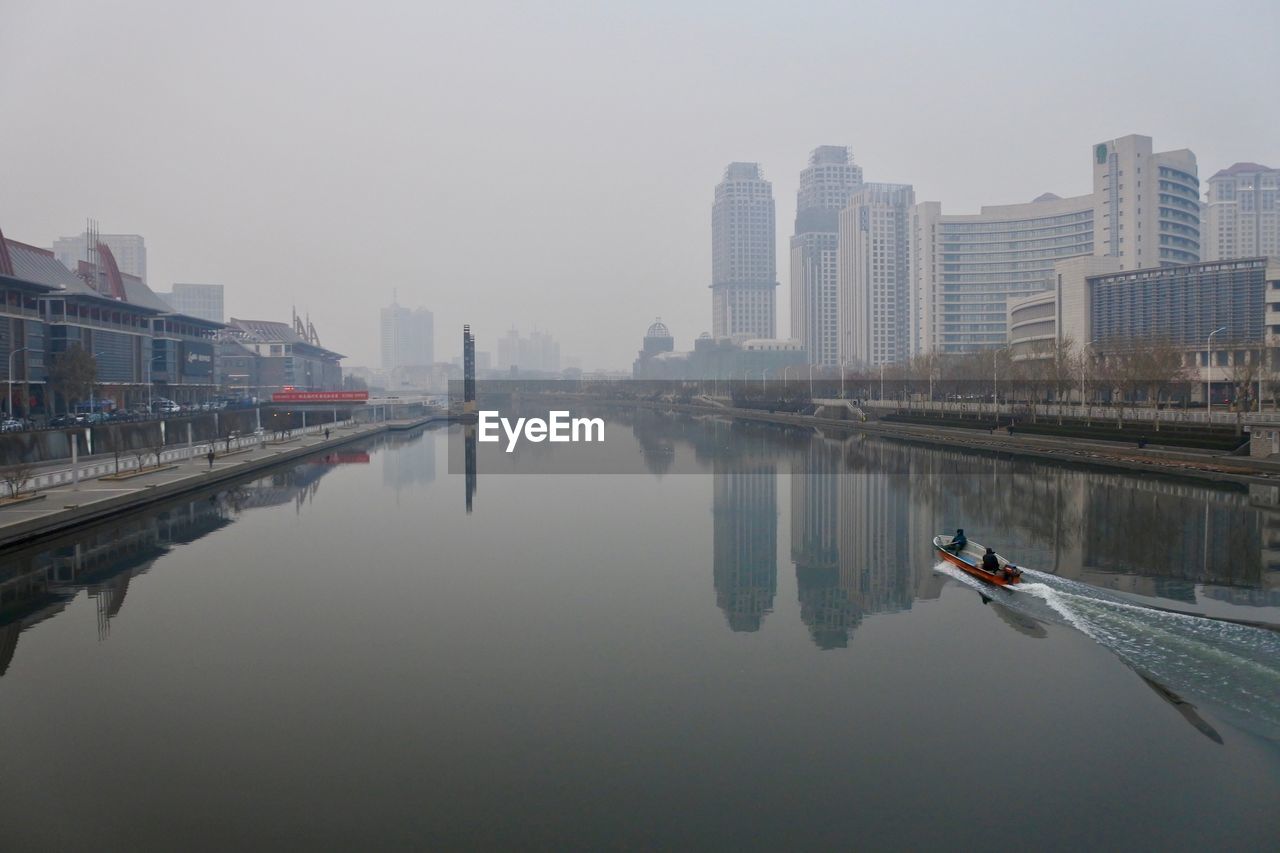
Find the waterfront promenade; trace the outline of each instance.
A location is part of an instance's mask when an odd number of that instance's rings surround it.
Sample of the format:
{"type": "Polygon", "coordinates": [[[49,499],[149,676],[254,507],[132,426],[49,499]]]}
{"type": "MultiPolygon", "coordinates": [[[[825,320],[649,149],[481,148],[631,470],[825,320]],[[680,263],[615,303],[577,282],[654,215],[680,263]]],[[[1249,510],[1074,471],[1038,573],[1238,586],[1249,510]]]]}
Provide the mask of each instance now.
{"type": "Polygon", "coordinates": [[[1062,463],[1192,478],[1243,485],[1267,485],[1280,487],[1280,461],[1233,455],[1219,451],[1198,450],[1160,446],[1157,432],[1142,431],[1150,443],[1142,449],[1133,444],[1096,440],[1020,434],[1010,435],[1007,430],[988,431],[954,427],[910,424],[870,420],[864,422],[762,410],[654,401],[618,400],[616,404],[806,427],[822,431],[867,433],[914,443],[949,447],[982,453],[1033,458],[1062,463]]]}
{"type": "Polygon", "coordinates": [[[294,431],[288,436],[273,437],[270,433],[231,441],[229,453],[223,440],[216,443],[216,456],[210,465],[207,442],[166,450],[157,468],[150,457],[139,472],[139,461],[131,456],[121,457],[120,468],[124,478],[114,480],[115,459],[100,456],[79,464],[77,477],[65,461],[42,467],[33,478],[36,499],[0,505],[0,549],[142,507],[150,503],[240,477],[288,461],[341,446],[389,430],[403,430],[446,418],[441,414],[414,419],[325,425],[294,431]]]}

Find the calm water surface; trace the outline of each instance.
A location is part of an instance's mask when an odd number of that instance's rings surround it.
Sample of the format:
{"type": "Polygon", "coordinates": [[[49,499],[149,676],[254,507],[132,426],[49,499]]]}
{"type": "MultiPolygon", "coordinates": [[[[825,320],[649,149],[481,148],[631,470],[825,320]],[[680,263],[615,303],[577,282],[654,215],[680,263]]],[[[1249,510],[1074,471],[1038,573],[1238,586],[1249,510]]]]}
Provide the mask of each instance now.
{"type": "Polygon", "coordinates": [[[830,439],[810,432],[640,413],[612,414],[604,448],[642,473],[520,476],[569,451],[544,445],[490,458],[474,479],[460,474],[461,429],[388,437],[0,558],[0,747],[5,759],[0,811],[6,849],[223,849],[234,846],[391,847],[1011,848],[1270,849],[1280,835],[1280,634],[1222,619],[1280,623],[1280,495],[1018,462],[866,438],[830,439]],[[982,588],[939,567],[928,538],[957,526],[1035,570],[1017,594],[982,588]]]}

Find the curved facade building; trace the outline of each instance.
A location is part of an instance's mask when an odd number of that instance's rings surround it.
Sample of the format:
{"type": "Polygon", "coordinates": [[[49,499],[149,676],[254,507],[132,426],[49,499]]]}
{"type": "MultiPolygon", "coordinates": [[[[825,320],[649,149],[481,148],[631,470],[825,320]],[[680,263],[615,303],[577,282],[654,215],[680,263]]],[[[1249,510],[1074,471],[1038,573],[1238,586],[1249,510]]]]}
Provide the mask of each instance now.
{"type": "Polygon", "coordinates": [[[1066,199],[1047,194],[1028,204],[985,206],[977,215],[943,215],[937,201],[916,205],[912,226],[913,312],[917,319],[918,339],[912,351],[935,351],[946,354],[1003,346],[1007,339],[1007,301],[1049,288],[1056,260],[1094,253],[1094,197],[1089,195],[1066,199]]]}
{"type": "Polygon", "coordinates": [[[1096,253],[1123,259],[1125,269],[1139,269],[1199,262],[1201,257],[1200,196],[1197,162],[1194,154],[1186,149],[1154,153],[1151,137],[1131,135],[1094,145],[1093,182],[1098,204],[1098,232],[1096,253]]]}
{"type": "Polygon", "coordinates": [[[1034,357],[1052,349],[1057,338],[1057,304],[1056,291],[1051,290],[1009,301],[1008,307],[1008,336],[1011,354],[1015,360],[1034,357]]]}
{"type": "Polygon", "coordinates": [[[1066,199],[1047,193],[1029,204],[983,207],[978,215],[942,215],[938,202],[917,204],[913,214],[911,247],[913,336],[912,352],[961,353],[1002,346],[1007,342],[1009,302],[1052,287],[1054,262],[1085,256],[1112,258],[1122,271],[1196,263],[1200,260],[1200,209],[1196,157],[1187,149],[1153,153],[1151,137],[1131,135],[1093,145],[1093,193],[1066,199]]]}

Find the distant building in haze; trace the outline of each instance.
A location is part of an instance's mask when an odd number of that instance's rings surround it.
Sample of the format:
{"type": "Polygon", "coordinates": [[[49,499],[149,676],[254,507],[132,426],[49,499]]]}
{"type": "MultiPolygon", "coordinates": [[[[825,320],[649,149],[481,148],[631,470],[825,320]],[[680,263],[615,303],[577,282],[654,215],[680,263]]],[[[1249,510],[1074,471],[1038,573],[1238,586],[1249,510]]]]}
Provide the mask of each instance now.
{"type": "Polygon", "coordinates": [[[716,186],[712,215],[712,334],[716,337],[774,339],[776,331],[776,249],[775,210],[771,184],[763,178],[759,164],[735,162],[726,168],[722,182],[716,186]]]}
{"type": "Polygon", "coordinates": [[[223,285],[175,283],[171,292],[157,294],[177,312],[222,324],[225,316],[223,285]]]}
{"type": "Polygon", "coordinates": [[[812,151],[808,165],[800,174],[794,235],[790,241],[791,337],[805,347],[812,364],[833,367],[839,364],[839,290],[837,264],[839,215],[862,184],[862,169],[851,161],[849,148],[840,146],[820,146],[812,151]]]}
{"type": "Polygon", "coordinates": [[[1209,177],[1204,211],[1202,235],[1205,261],[1213,261],[1254,256],[1280,256],[1280,170],[1254,163],[1237,163],[1209,177]]]}
{"type": "Polygon", "coordinates": [[[381,335],[381,364],[383,369],[388,370],[405,367],[423,367],[434,363],[434,321],[432,312],[424,308],[411,309],[394,302],[390,305],[381,309],[380,331],[381,335]]]}
{"type": "MultiPolygon", "coordinates": [[[[120,272],[138,278],[145,284],[147,279],[147,263],[145,241],[141,235],[133,234],[96,234],[97,241],[103,243],[109,247],[120,272]]],[[[73,272],[77,271],[80,262],[94,262],[94,258],[90,257],[88,236],[85,232],[77,235],[61,238],[53,242],[52,249],[57,260],[73,272]]]]}
{"type": "Polygon", "coordinates": [[[523,372],[559,373],[561,357],[560,344],[547,332],[535,329],[528,337],[521,336],[516,328],[512,327],[498,340],[497,353],[497,370],[509,372],[513,369],[523,372]]]}

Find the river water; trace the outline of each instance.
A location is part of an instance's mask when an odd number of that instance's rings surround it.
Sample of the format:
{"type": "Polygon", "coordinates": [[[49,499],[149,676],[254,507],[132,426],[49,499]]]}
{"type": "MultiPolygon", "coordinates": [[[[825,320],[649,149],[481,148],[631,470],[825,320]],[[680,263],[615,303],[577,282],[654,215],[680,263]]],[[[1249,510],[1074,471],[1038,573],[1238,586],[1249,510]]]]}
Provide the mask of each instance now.
{"type": "Polygon", "coordinates": [[[1273,489],[1236,490],[984,456],[860,436],[838,438],[797,429],[628,411],[610,413],[600,453],[627,463],[611,473],[554,473],[563,446],[484,447],[468,476],[464,428],[389,435],[0,557],[0,719],[5,849],[169,850],[250,847],[902,849],[1271,848],[1280,832],[1280,634],[1240,622],[1280,623],[1280,495],[1273,489]],[[939,564],[929,538],[958,527],[1031,569],[1019,592],[994,591],[939,564]]]}

